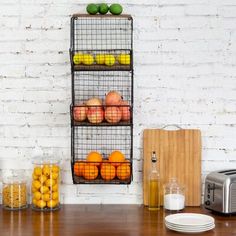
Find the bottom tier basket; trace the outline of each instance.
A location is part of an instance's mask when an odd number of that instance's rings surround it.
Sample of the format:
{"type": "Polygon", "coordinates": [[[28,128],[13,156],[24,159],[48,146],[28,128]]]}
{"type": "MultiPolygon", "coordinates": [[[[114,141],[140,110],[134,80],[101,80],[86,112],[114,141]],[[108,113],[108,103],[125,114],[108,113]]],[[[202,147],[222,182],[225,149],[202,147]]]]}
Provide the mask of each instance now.
{"type": "Polygon", "coordinates": [[[118,126],[104,127],[92,126],[76,127],[72,127],[72,160],[71,164],[73,181],[74,184],[130,184],[132,179],[132,126],[118,126]]]}

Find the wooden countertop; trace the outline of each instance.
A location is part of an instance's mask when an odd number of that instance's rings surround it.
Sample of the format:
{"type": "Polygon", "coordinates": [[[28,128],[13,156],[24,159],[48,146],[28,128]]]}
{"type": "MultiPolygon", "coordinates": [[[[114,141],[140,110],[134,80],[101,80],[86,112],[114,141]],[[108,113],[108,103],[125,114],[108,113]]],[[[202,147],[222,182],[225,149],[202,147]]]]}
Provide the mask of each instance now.
{"type": "MultiPolygon", "coordinates": [[[[60,211],[52,212],[38,212],[30,209],[19,211],[11,211],[0,209],[0,235],[3,236],[33,236],[64,236],[68,235],[72,236],[76,235],[91,236],[115,236],[119,235],[126,236],[144,236],[151,235],[162,236],[181,235],[179,233],[166,229],[163,220],[167,213],[161,209],[160,211],[152,212],[140,205],[63,205],[60,211]]],[[[184,212],[201,213],[205,213],[213,216],[216,221],[216,229],[197,235],[216,236],[221,236],[236,235],[236,216],[219,216],[211,214],[211,212],[205,210],[197,207],[187,207],[184,212]]]]}

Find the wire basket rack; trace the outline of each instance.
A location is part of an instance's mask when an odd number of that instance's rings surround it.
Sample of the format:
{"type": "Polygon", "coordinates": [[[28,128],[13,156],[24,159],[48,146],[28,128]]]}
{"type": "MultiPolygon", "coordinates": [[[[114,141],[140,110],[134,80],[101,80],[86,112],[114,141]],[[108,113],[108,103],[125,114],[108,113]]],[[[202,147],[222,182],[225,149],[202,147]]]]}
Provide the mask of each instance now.
{"type": "Polygon", "coordinates": [[[128,184],[132,181],[133,137],[133,40],[133,18],[129,15],[121,15],[117,16],[109,15],[96,15],[76,14],[71,17],[71,40],[70,53],[71,67],[72,89],[72,101],[70,109],[71,115],[71,164],[73,184],[128,184]],[[122,98],[119,104],[109,104],[105,102],[107,94],[112,91],[116,91],[122,98]],[[93,98],[100,100],[99,105],[89,105],[88,101],[93,98]]]}

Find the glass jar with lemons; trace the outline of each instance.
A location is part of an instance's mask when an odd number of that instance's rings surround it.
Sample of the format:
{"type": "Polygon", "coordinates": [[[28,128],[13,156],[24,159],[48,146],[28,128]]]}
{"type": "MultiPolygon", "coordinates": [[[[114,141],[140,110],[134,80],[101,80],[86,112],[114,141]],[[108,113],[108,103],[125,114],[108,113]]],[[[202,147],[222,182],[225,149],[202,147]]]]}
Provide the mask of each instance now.
{"type": "Polygon", "coordinates": [[[60,170],[59,161],[51,157],[47,157],[43,158],[38,158],[34,159],[33,164],[34,166],[32,176],[32,183],[31,187],[32,199],[32,208],[35,210],[47,211],[56,210],[60,208],[60,193],[59,189],[60,185],[60,170]]]}

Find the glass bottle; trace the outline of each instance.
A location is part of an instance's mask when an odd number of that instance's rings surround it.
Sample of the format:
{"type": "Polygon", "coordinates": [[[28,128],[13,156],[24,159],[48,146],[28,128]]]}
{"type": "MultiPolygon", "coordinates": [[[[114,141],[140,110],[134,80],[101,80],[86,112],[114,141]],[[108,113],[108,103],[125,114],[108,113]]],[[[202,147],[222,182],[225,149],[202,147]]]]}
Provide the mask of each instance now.
{"type": "Polygon", "coordinates": [[[173,211],[179,211],[183,209],[184,209],[185,203],[185,194],[184,187],[182,186],[178,183],[176,178],[171,178],[169,183],[164,186],[164,207],[166,210],[173,211]]]}
{"type": "Polygon", "coordinates": [[[41,158],[39,157],[33,161],[34,169],[33,168],[31,189],[32,197],[32,209],[36,210],[45,211],[49,211],[56,210],[60,208],[60,168],[58,160],[51,157],[47,157],[41,158]]]}
{"type": "Polygon", "coordinates": [[[159,172],[157,168],[157,160],[156,153],[154,152],[152,152],[151,161],[152,165],[151,170],[151,172],[149,176],[149,191],[148,195],[149,199],[148,204],[148,209],[151,210],[159,210],[160,208],[160,177],[159,172]]]}

